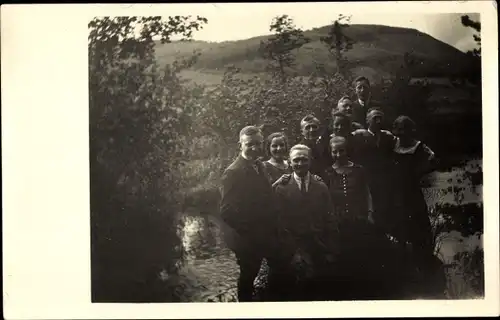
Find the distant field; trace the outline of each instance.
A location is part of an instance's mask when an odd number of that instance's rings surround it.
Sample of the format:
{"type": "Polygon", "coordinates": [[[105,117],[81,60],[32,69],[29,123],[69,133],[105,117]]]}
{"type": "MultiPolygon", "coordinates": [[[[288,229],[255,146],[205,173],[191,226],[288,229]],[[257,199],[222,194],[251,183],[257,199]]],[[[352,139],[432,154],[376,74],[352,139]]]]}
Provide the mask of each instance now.
{"type": "MultiPolygon", "coordinates": [[[[190,69],[188,70],[183,70],[180,74],[181,78],[203,85],[210,87],[220,84],[223,78],[224,71],[204,70],[196,70],[190,69]]],[[[249,79],[257,75],[263,75],[256,73],[239,73],[237,78],[245,79],[249,79]]]]}
{"type": "Polygon", "coordinates": [[[205,72],[197,70],[183,70],[180,75],[183,79],[189,80],[198,84],[205,85],[209,87],[215,86],[220,83],[223,77],[223,72],[205,72]]]}

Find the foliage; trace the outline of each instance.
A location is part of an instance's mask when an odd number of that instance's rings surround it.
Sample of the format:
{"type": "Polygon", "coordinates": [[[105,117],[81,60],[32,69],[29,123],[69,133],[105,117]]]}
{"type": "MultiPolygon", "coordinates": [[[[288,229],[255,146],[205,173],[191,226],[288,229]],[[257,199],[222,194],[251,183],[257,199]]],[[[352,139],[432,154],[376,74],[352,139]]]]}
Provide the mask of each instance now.
{"type": "Polygon", "coordinates": [[[476,248],[471,251],[460,252],[456,254],[450,270],[448,272],[448,282],[449,284],[447,292],[448,297],[454,299],[462,299],[466,298],[473,299],[481,297],[484,297],[484,288],[485,284],[484,273],[484,250],[481,248],[476,248]]]}
{"type": "Polygon", "coordinates": [[[347,71],[346,68],[346,63],[347,61],[343,54],[344,53],[351,49],[354,43],[353,39],[345,34],[344,29],[349,26],[350,16],[339,15],[338,19],[334,21],[329,31],[327,36],[320,37],[320,41],[326,45],[329,52],[335,59],[336,61],[337,72],[345,76],[347,71]]]}
{"type": "Polygon", "coordinates": [[[155,57],[153,37],[160,37],[162,42],[168,42],[173,34],[188,38],[205,23],[207,19],[176,16],[163,21],[161,17],[139,17],[95,18],[89,24],[89,74],[91,193],[92,255],[92,289],[94,301],[125,301],[166,299],[166,295],[159,281],[161,272],[174,273],[182,259],[182,252],[177,230],[179,224],[176,218],[178,170],[183,154],[183,131],[188,128],[191,117],[191,104],[190,97],[178,76],[178,72],[192,64],[195,60],[178,62],[167,66],[160,72],[155,57]]]}
{"type": "Polygon", "coordinates": [[[204,107],[198,110],[196,120],[204,134],[216,137],[218,148],[233,151],[225,154],[219,153],[223,159],[231,159],[237,150],[236,142],[239,130],[246,125],[252,124],[261,125],[266,135],[276,131],[283,131],[288,135],[292,143],[300,137],[298,124],[301,118],[310,113],[314,113],[321,119],[327,119],[331,107],[340,96],[348,92],[348,83],[339,75],[328,75],[328,78],[313,76],[308,79],[300,77],[289,77],[284,79],[257,77],[245,80],[238,77],[240,70],[234,67],[227,70],[220,84],[207,91],[204,100],[204,107]]]}
{"type": "Polygon", "coordinates": [[[481,38],[480,34],[481,30],[481,24],[479,21],[475,21],[470,18],[469,15],[462,15],[461,18],[461,22],[463,26],[473,28],[477,33],[478,34],[474,34],[473,37],[476,42],[478,46],[479,47],[474,49],[470,52],[473,56],[477,57],[481,57],[481,38]]]}
{"type": "Polygon", "coordinates": [[[287,75],[286,70],[294,66],[294,60],[293,51],[298,49],[311,40],[303,35],[303,31],[295,26],[293,20],[287,15],[282,15],[274,18],[270,26],[270,31],[275,33],[268,39],[261,42],[259,49],[263,57],[269,61],[267,70],[276,76],[280,77],[284,82],[287,75]]]}
{"type": "MultiPolygon", "coordinates": [[[[410,117],[418,124],[425,124],[431,110],[427,110],[427,101],[430,95],[431,89],[426,83],[421,83],[413,86],[410,82],[413,76],[415,67],[421,64],[421,59],[412,52],[405,52],[400,59],[400,68],[386,84],[379,87],[375,86],[374,91],[378,90],[381,94],[381,100],[384,105],[384,110],[386,114],[386,125],[390,128],[393,120],[400,115],[406,115],[410,117]]],[[[424,133],[426,128],[422,128],[424,133]]],[[[428,141],[425,136],[424,141],[428,141]]]]}
{"type": "Polygon", "coordinates": [[[483,172],[481,168],[474,166],[460,173],[455,173],[455,177],[448,179],[446,188],[439,190],[438,198],[442,198],[446,196],[450,196],[450,201],[446,202],[442,201],[435,203],[430,209],[430,214],[433,227],[436,238],[436,242],[438,246],[450,232],[455,231],[459,232],[462,237],[481,236],[484,230],[484,208],[482,202],[465,202],[465,192],[472,192],[479,200],[481,197],[477,189],[482,183],[483,172]]]}

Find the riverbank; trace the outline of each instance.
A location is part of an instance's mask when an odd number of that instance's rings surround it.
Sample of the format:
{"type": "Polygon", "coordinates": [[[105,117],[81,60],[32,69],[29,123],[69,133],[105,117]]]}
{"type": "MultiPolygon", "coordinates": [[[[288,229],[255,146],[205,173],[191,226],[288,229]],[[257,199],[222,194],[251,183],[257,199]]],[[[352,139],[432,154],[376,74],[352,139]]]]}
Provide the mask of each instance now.
{"type": "MultiPolygon", "coordinates": [[[[225,247],[216,224],[211,221],[209,215],[198,214],[206,208],[189,208],[184,216],[183,243],[187,252],[187,257],[185,265],[179,275],[189,278],[191,282],[197,284],[192,288],[186,289],[183,293],[184,301],[198,302],[213,301],[236,301],[236,283],[239,270],[232,252],[225,247]]],[[[478,180],[477,176],[482,174],[482,164],[481,160],[474,159],[467,161],[464,165],[447,170],[434,172],[427,177],[427,185],[424,192],[430,211],[431,219],[437,222],[443,219],[444,212],[439,212],[441,206],[448,205],[459,207],[469,204],[482,204],[482,180],[478,180]]],[[[436,254],[447,266],[447,297],[451,299],[478,296],[477,289],[468,285],[475,280],[469,277],[477,271],[463,270],[469,268],[467,259],[456,261],[458,253],[482,251],[482,232],[478,235],[464,236],[453,230],[439,235],[439,242],[436,246],[436,254]]]]}

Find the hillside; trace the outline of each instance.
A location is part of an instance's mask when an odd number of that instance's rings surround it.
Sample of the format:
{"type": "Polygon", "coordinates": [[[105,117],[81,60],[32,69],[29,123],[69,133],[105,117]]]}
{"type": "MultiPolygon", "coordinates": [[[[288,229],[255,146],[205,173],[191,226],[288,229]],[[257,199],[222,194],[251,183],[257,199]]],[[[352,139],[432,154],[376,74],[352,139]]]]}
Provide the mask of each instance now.
{"type": "MultiPolygon", "coordinates": [[[[354,47],[345,54],[351,66],[351,70],[354,75],[364,74],[376,82],[395,74],[402,66],[404,52],[410,52],[422,62],[414,71],[414,76],[464,76],[471,72],[468,57],[465,53],[428,35],[413,29],[391,27],[376,25],[351,25],[346,30],[346,34],[355,41],[354,47]]],[[[177,58],[188,57],[196,50],[200,51],[201,55],[198,62],[188,74],[187,78],[198,77],[202,73],[212,79],[203,79],[209,82],[216,82],[227,65],[232,64],[242,69],[243,73],[258,73],[264,71],[266,63],[259,55],[257,50],[261,40],[267,39],[267,35],[244,40],[215,43],[201,41],[183,42],[175,42],[167,44],[158,44],[156,51],[160,63],[170,63],[177,58]]],[[[308,75],[314,69],[315,61],[324,63],[333,70],[335,66],[325,47],[320,41],[320,37],[326,35],[330,27],[327,26],[306,31],[305,35],[310,38],[311,42],[299,49],[296,53],[296,71],[301,75],[308,75]]]]}

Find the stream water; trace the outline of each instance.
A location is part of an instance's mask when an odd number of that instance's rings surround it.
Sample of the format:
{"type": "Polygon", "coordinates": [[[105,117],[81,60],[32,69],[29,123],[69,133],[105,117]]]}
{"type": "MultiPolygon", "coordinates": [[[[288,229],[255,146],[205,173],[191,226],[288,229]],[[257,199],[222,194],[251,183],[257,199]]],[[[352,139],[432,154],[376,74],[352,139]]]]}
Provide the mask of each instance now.
{"type": "MultiPolygon", "coordinates": [[[[186,301],[201,302],[211,299],[217,301],[235,301],[236,283],[239,271],[233,253],[226,248],[220,236],[220,232],[217,227],[208,216],[201,216],[194,213],[185,213],[184,218],[183,243],[187,253],[187,260],[181,272],[197,282],[199,286],[191,292],[186,292],[186,301]]],[[[468,203],[482,203],[482,184],[473,181],[469,173],[481,172],[482,160],[470,160],[463,166],[454,168],[447,172],[433,172],[428,177],[429,185],[423,190],[430,210],[437,204],[445,204],[460,205],[468,203]]],[[[473,236],[465,238],[458,232],[452,231],[442,238],[437,254],[443,262],[448,263],[452,261],[454,255],[458,252],[472,250],[478,246],[482,248],[482,237],[473,236]]]]}

